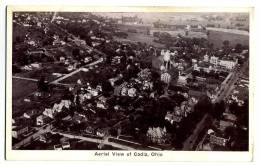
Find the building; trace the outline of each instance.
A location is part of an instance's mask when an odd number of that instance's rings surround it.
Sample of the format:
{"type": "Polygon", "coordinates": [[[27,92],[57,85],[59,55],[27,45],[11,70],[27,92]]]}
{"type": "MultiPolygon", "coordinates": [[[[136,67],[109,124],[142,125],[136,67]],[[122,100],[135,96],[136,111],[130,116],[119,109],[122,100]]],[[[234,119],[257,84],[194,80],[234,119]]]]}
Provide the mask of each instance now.
{"type": "Polygon", "coordinates": [[[49,121],[50,123],[51,118],[45,115],[41,115],[37,117],[36,120],[36,124],[37,126],[41,126],[47,124],[49,121]]]}
{"type": "Polygon", "coordinates": [[[67,141],[64,142],[60,145],[62,145],[62,149],[70,149],[70,143],[67,141]]]}
{"type": "Polygon", "coordinates": [[[35,117],[41,113],[40,110],[36,110],[34,109],[32,110],[26,111],[23,115],[24,117],[30,119],[35,117]]]}
{"type": "Polygon", "coordinates": [[[206,53],[206,55],[204,55],[204,57],[203,61],[205,62],[209,62],[209,57],[206,53]]]}
{"type": "Polygon", "coordinates": [[[237,116],[233,114],[224,112],[223,115],[225,120],[233,122],[236,122],[237,120],[237,116]]]}
{"type": "Polygon", "coordinates": [[[232,69],[237,65],[238,61],[236,60],[221,59],[219,62],[219,64],[220,66],[230,70],[232,69]]]}
{"type": "Polygon", "coordinates": [[[167,139],[167,132],[165,126],[164,128],[158,127],[149,127],[149,128],[146,135],[147,135],[148,140],[154,143],[156,143],[161,144],[166,143],[167,139]]]}
{"type": "Polygon", "coordinates": [[[132,17],[122,16],[121,19],[121,23],[124,24],[142,24],[143,23],[142,19],[137,17],[137,16],[132,17]]]}
{"type": "Polygon", "coordinates": [[[231,138],[224,138],[220,136],[217,136],[213,134],[211,134],[210,137],[210,143],[215,144],[222,146],[226,146],[230,139],[231,138]]]}
{"type": "Polygon", "coordinates": [[[54,145],[54,150],[62,150],[62,145],[60,144],[56,144],[58,145],[54,145]]]}
{"type": "Polygon", "coordinates": [[[18,126],[20,127],[16,127],[12,129],[12,137],[18,139],[24,134],[28,132],[29,130],[28,126],[18,126]]]}
{"type": "Polygon", "coordinates": [[[219,58],[215,56],[211,56],[210,59],[210,63],[217,66],[219,63],[219,58]]]}
{"type": "Polygon", "coordinates": [[[80,114],[76,112],[75,114],[74,112],[74,115],[72,119],[75,123],[80,124],[87,121],[87,117],[85,115],[81,114],[80,114]]]}
{"type": "Polygon", "coordinates": [[[44,115],[53,119],[56,113],[51,109],[49,108],[45,108],[44,113],[43,111],[43,115],[44,115]]]}
{"type": "Polygon", "coordinates": [[[223,131],[228,127],[234,127],[234,123],[229,121],[221,120],[219,122],[219,128],[222,132],[223,131]]]}
{"type": "Polygon", "coordinates": [[[211,56],[210,59],[210,63],[214,65],[214,66],[218,66],[229,70],[233,69],[238,63],[238,62],[237,58],[236,60],[225,57],[224,56],[221,60],[219,57],[211,56]]]}
{"type": "Polygon", "coordinates": [[[179,123],[182,119],[182,117],[181,116],[177,116],[173,113],[169,112],[168,111],[165,117],[165,120],[169,121],[171,124],[175,123],[179,123]]]}
{"type": "Polygon", "coordinates": [[[53,140],[51,140],[52,134],[50,133],[45,133],[41,135],[40,134],[39,141],[40,141],[44,143],[49,143],[53,140]]]}

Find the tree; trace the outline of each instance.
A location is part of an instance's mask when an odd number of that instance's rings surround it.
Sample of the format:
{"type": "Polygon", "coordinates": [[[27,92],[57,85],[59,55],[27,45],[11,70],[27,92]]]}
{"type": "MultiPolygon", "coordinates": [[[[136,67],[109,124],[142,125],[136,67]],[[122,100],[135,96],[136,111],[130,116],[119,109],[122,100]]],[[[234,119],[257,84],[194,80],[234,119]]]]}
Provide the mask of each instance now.
{"type": "Polygon", "coordinates": [[[243,44],[237,43],[235,47],[235,52],[237,53],[241,53],[243,48],[242,45],[243,44]]]}
{"type": "Polygon", "coordinates": [[[48,85],[45,81],[45,77],[43,76],[42,76],[39,81],[38,83],[38,87],[39,91],[43,92],[47,92],[48,90],[48,85]]]}
{"type": "Polygon", "coordinates": [[[230,42],[228,40],[224,40],[223,43],[223,47],[224,49],[229,48],[229,46],[230,42]]]}
{"type": "Polygon", "coordinates": [[[225,110],[225,106],[226,108],[224,101],[223,100],[217,103],[215,103],[213,111],[213,115],[216,119],[220,119],[222,115],[225,110]]]}

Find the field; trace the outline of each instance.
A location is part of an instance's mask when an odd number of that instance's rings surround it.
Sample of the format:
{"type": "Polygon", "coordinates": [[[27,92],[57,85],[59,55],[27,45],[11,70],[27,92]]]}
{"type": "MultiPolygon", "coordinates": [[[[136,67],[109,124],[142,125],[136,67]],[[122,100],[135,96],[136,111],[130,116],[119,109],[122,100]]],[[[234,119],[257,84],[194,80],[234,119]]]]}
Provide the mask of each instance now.
{"type": "Polygon", "coordinates": [[[23,97],[28,95],[33,92],[37,89],[37,82],[30,81],[18,79],[13,78],[12,81],[12,97],[13,101],[17,100],[23,97]]]}
{"type": "Polygon", "coordinates": [[[53,104],[61,100],[63,94],[62,89],[53,89],[51,95],[51,96],[43,98],[38,98],[34,96],[33,92],[37,91],[37,82],[13,78],[12,89],[12,113],[14,117],[19,116],[24,112],[33,109],[43,109],[47,107],[52,107],[53,104]],[[25,102],[24,99],[26,98],[32,100],[29,102],[25,102]]]}
{"type": "Polygon", "coordinates": [[[32,93],[36,90],[37,90],[37,82],[30,81],[18,79],[13,78],[12,81],[12,104],[13,114],[17,114],[15,113],[22,111],[20,110],[25,110],[32,107],[23,101],[24,97],[25,97],[32,93]]]}
{"type": "Polygon", "coordinates": [[[149,44],[147,45],[152,45],[156,47],[163,47],[163,45],[159,43],[157,43],[153,41],[154,39],[154,37],[152,36],[147,35],[139,33],[128,33],[128,35],[127,39],[120,38],[116,37],[114,39],[121,42],[131,42],[135,43],[139,42],[149,44]]]}
{"type": "MultiPolygon", "coordinates": [[[[151,32],[152,35],[154,31],[155,32],[161,32],[161,33],[165,32],[169,33],[172,37],[177,37],[177,35],[185,36],[185,31],[183,30],[164,30],[156,29],[152,29],[151,32]]],[[[190,31],[186,37],[193,38],[193,37],[200,38],[207,38],[207,37],[206,33],[200,32],[196,32],[190,31]]]]}
{"type": "Polygon", "coordinates": [[[209,34],[208,39],[210,43],[213,43],[215,48],[221,48],[223,45],[223,41],[227,40],[230,41],[230,45],[233,46],[234,46],[238,43],[242,44],[243,45],[249,45],[249,36],[241,34],[236,34],[227,32],[223,32],[219,31],[209,30],[209,34]]]}

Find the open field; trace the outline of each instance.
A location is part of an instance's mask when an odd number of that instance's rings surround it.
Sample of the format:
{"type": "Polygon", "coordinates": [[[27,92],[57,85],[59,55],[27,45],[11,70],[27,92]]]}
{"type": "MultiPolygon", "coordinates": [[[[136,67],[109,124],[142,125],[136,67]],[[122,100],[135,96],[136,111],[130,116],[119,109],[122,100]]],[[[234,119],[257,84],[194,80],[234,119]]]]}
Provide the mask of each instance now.
{"type": "Polygon", "coordinates": [[[24,112],[29,110],[36,109],[43,109],[47,107],[52,107],[52,106],[55,102],[59,102],[61,99],[63,94],[62,91],[53,89],[51,95],[47,97],[42,97],[42,98],[34,96],[33,92],[37,91],[37,82],[13,78],[12,99],[12,113],[14,117],[22,115],[24,112]],[[24,100],[25,98],[30,99],[30,102],[25,102],[24,100]]]}
{"type": "Polygon", "coordinates": [[[249,35],[240,34],[236,33],[227,32],[223,31],[209,30],[209,32],[208,39],[210,43],[213,43],[215,48],[221,48],[223,45],[223,41],[227,40],[229,41],[231,46],[235,46],[238,42],[239,43],[243,45],[249,45],[249,35]]]}
{"type": "Polygon", "coordinates": [[[12,93],[12,97],[13,101],[20,99],[20,98],[28,95],[33,92],[37,89],[37,83],[32,81],[30,81],[18,79],[13,78],[12,81],[12,89],[13,89],[12,93]]]}
{"type": "Polygon", "coordinates": [[[185,30],[167,30],[155,29],[156,28],[152,29],[150,33],[153,34],[153,32],[158,32],[162,33],[165,32],[169,33],[172,37],[177,37],[179,35],[187,37],[192,38],[194,37],[199,38],[207,38],[207,37],[206,33],[202,32],[196,32],[190,31],[187,36],[185,36],[185,30]]]}
{"type": "Polygon", "coordinates": [[[157,43],[153,41],[154,39],[154,37],[152,36],[147,35],[139,33],[128,33],[128,37],[126,39],[122,38],[115,37],[114,39],[121,42],[130,42],[135,43],[139,42],[149,44],[147,45],[152,45],[156,47],[163,47],[163,45],[159,43],[157,43]]]}
{"type": "Polygon", "coordinates": [[[16,113],[21,111],[22,110],[26,111],[24,110],[31,108],[32,105],[30,104],[28,104],[23,101],[24,97],[25,97],[32,93],[36,90],[37,90],[37,84],[36,82],[24,80],[18,79],[13,78],[12,81],[12,108],[13,114],[17,114],[16,113]]]}

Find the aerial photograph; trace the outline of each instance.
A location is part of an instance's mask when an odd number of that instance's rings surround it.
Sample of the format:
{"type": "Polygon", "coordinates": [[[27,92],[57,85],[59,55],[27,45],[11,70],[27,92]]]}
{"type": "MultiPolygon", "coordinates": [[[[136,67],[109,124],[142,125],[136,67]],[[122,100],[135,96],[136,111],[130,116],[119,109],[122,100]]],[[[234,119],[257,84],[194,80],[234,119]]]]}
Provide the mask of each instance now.
{"type": "Polygon", "coordinates": [[[54,11],[28,12],[20,11],[12,13],[12,109],[11,118],[12,150],[126,150],[183,151],[249,151],[249,23],[250,13],[214,12],[65,12],[54,11]]]}

